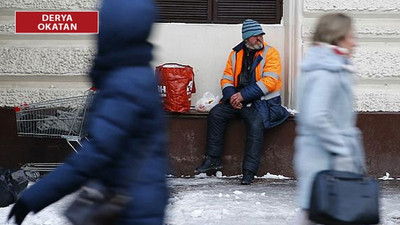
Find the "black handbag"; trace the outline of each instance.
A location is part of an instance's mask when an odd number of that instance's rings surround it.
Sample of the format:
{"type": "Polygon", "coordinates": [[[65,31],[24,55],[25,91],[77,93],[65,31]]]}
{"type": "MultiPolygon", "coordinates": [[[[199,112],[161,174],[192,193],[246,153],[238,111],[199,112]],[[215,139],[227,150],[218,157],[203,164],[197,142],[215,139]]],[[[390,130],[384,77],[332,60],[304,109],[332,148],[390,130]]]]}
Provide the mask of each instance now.
{"type": "Polygon", "coordinates": [[[130,197],[123,195],[117,194],[113,192],[108,188],[99,182],[95,181],[91,181],[86,185],[81,190],[77,197],[67,209],[64,214],[70,222],[74,225],[114,225],[124,209],[127,203],[130,199],[130,197]]]}
{"type": "Polygon", "coordinates": [[[317,223],[330,225],[357,224],[375,224],[379,223],[379,186],[377,181],[373,178],[360,174],[350,172],[331,170],[325,170],[317,173],[313,183],[309,213],[309,219],[317,223]]]}

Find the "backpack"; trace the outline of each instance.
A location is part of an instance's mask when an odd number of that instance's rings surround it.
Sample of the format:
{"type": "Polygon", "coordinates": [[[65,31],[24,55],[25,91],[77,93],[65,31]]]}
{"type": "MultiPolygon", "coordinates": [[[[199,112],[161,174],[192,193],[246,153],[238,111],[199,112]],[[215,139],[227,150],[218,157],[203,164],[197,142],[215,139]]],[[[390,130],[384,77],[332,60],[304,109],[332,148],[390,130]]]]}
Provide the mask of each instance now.
{"type": "Polygon", "coordinates": [[[18,196],[27,186],[29,182],[22,169],[13,171],[9,169],[5,169],[0,167],[0,207],[6,207],[11,204],[12,204],[17,201],[18,196]]]}

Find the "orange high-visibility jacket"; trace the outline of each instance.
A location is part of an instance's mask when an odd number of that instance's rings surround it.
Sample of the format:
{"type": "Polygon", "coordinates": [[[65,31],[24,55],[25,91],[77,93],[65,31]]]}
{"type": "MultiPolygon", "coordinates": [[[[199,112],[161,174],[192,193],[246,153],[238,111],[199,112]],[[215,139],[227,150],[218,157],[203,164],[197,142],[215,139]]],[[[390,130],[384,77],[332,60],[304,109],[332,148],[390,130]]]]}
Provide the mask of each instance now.
{"type": "MultiPolygon", "coordinates": [[[[241,93],[246,102],[258,99],[267,100],[280,95],[281,85],[282,87],[281,74],[281,63],[279,53],[275,48],[264,43],[264,48],[255,53],[253,68],[250,75],[253,82],[249,85],[241,90],[241,93]]],[[[244,43],[242,42],[232,50],[229,56],[228,61],[221,80],[221,88],[224,96],[224,100],[229,99],[236,91],[236,87],[238,86],[239,78],[242,68],[242,64],[244,52],[243,47],[244,43]]]]}

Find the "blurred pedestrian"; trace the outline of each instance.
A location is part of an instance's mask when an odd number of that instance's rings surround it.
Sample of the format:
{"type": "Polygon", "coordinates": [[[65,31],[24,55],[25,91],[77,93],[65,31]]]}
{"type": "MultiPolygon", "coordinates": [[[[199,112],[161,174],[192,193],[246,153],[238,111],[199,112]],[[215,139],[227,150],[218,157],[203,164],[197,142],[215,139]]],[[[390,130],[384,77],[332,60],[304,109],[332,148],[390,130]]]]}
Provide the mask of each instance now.
{"type": "Polygon", "coordinates": [[[155,9],[152,1],[144,0],[105,0],[100,10],[99,17],[99,31],[97,45],[97,54],[90,76],[95,86],[99,91],[93,103],[89,116],[87,129],[90,141],[84,143],[78,154],[74,154],[61,166],[27,189],[11,210],[9,218],[14,218],[19,225],[30,211],[36,213],[65,196],[77,190],[91,180],[97,180],[117,192],[123,192],[131,197],[116,224],[121,225],[139,224],[144,225],[163,225],[164,212],[168,197],[165,176],[167,169],[167,161],[165,153],[165,141],[164,118],[153,70],[149,64],[152,59],[152,45],[148,43],[147,39],[150,33],[155,16],[155,9]]]}
{"type": "Polygon", "coordinates": [[[301,74],[298,81],[298,108],[299,112],[296,117],[297,125],[297,136],[295,140],[294,168],[298,182],[297,189],[297,203],[301,210],[295,221],[295,225],[315,224],[308,219],[308,213],[312,183],[317,172],[331,168],[332,164],[338,170],[363,173],[365,169],[364,153],[360,130],[356,127],[356,114],[353,110],[353,67],[350,61],[351,56],[357,43],[355,38],[351,17],[341,13],[335,13],[322,16],[317,24],[312,46],[307,50],[301,68],[301,74]]]}

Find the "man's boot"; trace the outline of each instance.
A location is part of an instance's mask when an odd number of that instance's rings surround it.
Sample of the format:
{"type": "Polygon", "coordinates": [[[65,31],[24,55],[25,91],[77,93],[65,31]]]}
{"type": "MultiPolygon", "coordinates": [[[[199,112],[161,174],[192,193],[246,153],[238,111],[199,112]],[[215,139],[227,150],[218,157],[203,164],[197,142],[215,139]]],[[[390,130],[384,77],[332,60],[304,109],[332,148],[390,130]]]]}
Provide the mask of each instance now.
{"type": "Polygon", "coordinates": [[[250,185],[253,181],[255,175],[252,171],[246,170],[244,170],[243,173],[243,177],[241,181],[241,184],[244,185],[250,185]]]}
{"type": "Polygon", "coordinates": [[[205,159],[205,160],[202,165],[195,169],[195,172],[196,174],[205,173],[211,170],[218,170],[222,168],[221,162],[220,158],[216,157],[209,156],[207,155],[205,159]]]}

